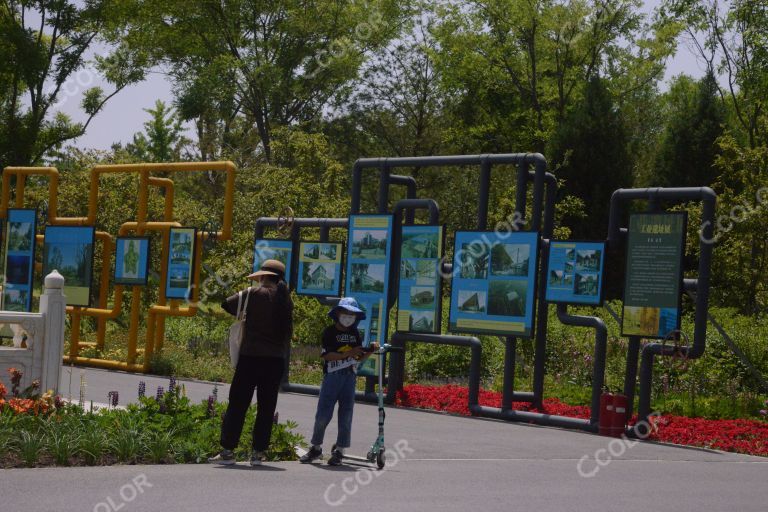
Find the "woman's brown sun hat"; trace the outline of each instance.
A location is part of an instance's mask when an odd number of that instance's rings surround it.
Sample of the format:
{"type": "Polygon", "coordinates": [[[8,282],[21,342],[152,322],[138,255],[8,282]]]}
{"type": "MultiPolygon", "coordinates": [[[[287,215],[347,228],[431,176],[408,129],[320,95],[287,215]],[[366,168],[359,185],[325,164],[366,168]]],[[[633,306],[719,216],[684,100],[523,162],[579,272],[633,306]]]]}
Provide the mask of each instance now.
{"type": "Polygon", "coordinates": [[[278,260],[272,259],[268,259],[263,262],[259,270],[246,276],[249,279],[254,279],[261,276],[268,275],[282,277],[285,275],[285,265],[278,260]]]}

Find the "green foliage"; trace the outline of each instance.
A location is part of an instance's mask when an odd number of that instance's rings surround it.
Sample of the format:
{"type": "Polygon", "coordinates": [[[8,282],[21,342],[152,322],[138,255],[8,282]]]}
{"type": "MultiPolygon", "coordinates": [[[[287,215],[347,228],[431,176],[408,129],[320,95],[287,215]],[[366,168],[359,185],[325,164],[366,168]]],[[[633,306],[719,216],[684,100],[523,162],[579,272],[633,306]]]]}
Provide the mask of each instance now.
{"type": "Polygon", "coordinates": [[[349,1],[340,2],[324,0],[310,4],[296,0],[276,2],[201,2],[192,7],[186,0],[126,1],[120,6],[122,23],[110,36],[135,51],[149,53],[153,62],[166,64],[177,87],[183,116],[196,120],[199,132],[224,141],[239,117],[247,123],[245,139],[260,142],[260,154],[255,147],[242,148],[252,155],[262,155],[267,162],[271,160],[273,130],[277,127],[306,122],[317,117],[328,99],[355,77],[366,51],[384,46],[395,35],[402,8],[398,1],[383,0],[364,5],[349,1]]]}
{"type": "Polygon", "coordinates": [[[154,162],[172,162],[181,160],[181,148],[190,141],[183,136],[183,123],[174,110],[167,107],[164,102],[157,100],[154,109],[143,109],[151,115],[151,120],[144,123],[145,132],[134,134],[133,142],[127,145],[126,151],[139,161],[154,162]]]}
{"type": "Polygon", "coordinates": [[[627,149],[627,133],[620,115],[603,80],[595,76],[587,84],[584,101],[572,110],[558,129],[551,143],[553,160],[562,163],[556,175],[565,182],[565,193],[578,197],[583,202],[585,215],[580,219],[566,219],[576,238],[598,239],[604,237],[607,231],[610,197],[615,189],[632,186],[632,164],[627,149]]]}
{"type": "Polygon", "coordinates": [[[83,135],[92,119],[112,96],[128,85],[142,79],[141,59],[108,57],[98,60],[94,68],[83,69],[87,63],[86,55],[90,53],[106,19],[106,2],[101,0],[86,3],[54,0],[38,0],[29,2],[5,2],[0,9],[0,170],[8,165],[25,165],[38,164],[50,151],[59,149],[63,143],[83,135]],[[67,101],[72,102],[78,93],[83,93],[81,109],[85,115],[85,122],[74,122],[60,110],[67,101]],[[99,88],[85,89],[83,84],[90,83],[99,70],[114,88],[108,95],[99,88]]]}
{"type": "MultiPolygon", "coordinates": [[[[0,412],[0,467],[23,465],[31,467],[38,465],[100,465],[118,463],[201,463],[220,449],[219,440],[222,419],[227,403],[217,403],[210,415],[207,402],[192,405],[177,387],[173,392],[166,392],[159,402],[153,397],[140,399],[138,404],[131,404],[125,409],[105,409],[87,413],[76,406],[67,406],[48,416],[15,415],[7,411],[0,412]]],[[[303,437],[295,432],[297,423],[290,421],[273,425],[270,448],[266,455],[269,461],[296,460],[295,446],[306,446],[303,437]]],[[[240,460],[249,458],[251,445],[250,427],[244,428],[237,454],[240,460]]],[[[250,407],[245,424],[251,425],[254,419],[255,407],[250,407]]]]}
{"type": "Polygon", "coordinates": [[[711,185],[718,176],[717,170],[714,166],[718,151],[717,140],[723,133],[725,118],[725,110],[718,96],[716,78],[710,73],[697,82],[684,75],[676,77],[665,96],[668,112],[660,149],[656,155],[656,161],[653,184],[659,186],[694,186],[711,185]]]}

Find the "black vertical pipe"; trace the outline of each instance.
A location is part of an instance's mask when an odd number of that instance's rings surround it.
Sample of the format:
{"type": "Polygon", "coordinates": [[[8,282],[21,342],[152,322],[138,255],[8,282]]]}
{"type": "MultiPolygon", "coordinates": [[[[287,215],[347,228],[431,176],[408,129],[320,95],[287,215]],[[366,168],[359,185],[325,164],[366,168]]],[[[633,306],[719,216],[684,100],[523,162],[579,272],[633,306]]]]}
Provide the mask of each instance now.
{"type": "Polygon", "coordinates": [[[545,179],[546,169],[546,163],[541,160],[536,160],[535,165],[534,190],[533,195],[533,208],[532,217],[533,219],[532,230],[537,231],[541,231],[545,179]]]}
{"type": "Polygon", "coordinates": [[[487,223],[489,202],[491,171],[491,162],[487,159],[483,159],[481,163],[479,189],[478,214],[478,230],[483,231],[487,229],[487,223]]]}
{"type": "Polygon", "coordinates": [[[502,400],[501,406],[502,410],[511,409],[514,395],[516,356],[517,338],[509,336],[505,338],[505,353],[504,374],[502,400]]]}
{"type": "Polygon", "coordinates": [[[627,398],[627,418],[631,417],[633,413],[634,407],[635,391],[637,378],[639,354],[641,345],[641,338],[636,336],[630,336],[628,340],[628,347],[625,374],[624,389],[624,394],[627,398]]]}
{"type": "Polygon", "coordinates": [[[390,171],[389,167],[386,163],[386,159],[380,168],[378,200],[378,213],[384,214],[388,212],[389,182],[389,175],[390,171]]]}
{"type": "MultiPolygon", "coordinates": [[[[525,219],[526,211],[527,194],[528,172],[528,165],[525,161],[521,161],[518,165],[516,188],[515,210],[518,215],[517,220],[523,221],[525,219]]],[[[519,230],[522,225],[517,224],[512,228],[515,230],[519,230]]]]}
{"type": "Polygon", "coordinates": [[[602,319],[596,317],[573,315],[568,314],[566,304],[557,304],[557,311],[558,318],[564,325],[568,325],[591,328],[595,330],[595,343],[593,361],[592,390],[591,401],[591,423],[597,424],[599,420],[600,410],[600,398],[605,378],[605,364],[607,349],[607,328],[602,319]]]}
{"type": "Polygon", "coordinates": [[[351,214],[357,214],[360,212],[361,200],[362,174],[363,167],[359,161],[356,161],[353,167],[352,176],[352,181],[351,214]]]}
{"type": "Polygon", "coordinates": [[[544,384],[546,368],[546,351],[547,335],[548,313],[548,304],[545,299],[545,289],[547,280],[546,271],[548,264],[548,255],[549,239],[540,239],[540,270],[539,275],[536,320],[534,359],[533,392],[533,403],[535,407],[539,408],[543,407],[544,384]]]}
{"type": "Polygon", "coordinates": [[[322,226],[320,229],[320,241],[323,242],[329,242],[330,226],[322,226]]]}

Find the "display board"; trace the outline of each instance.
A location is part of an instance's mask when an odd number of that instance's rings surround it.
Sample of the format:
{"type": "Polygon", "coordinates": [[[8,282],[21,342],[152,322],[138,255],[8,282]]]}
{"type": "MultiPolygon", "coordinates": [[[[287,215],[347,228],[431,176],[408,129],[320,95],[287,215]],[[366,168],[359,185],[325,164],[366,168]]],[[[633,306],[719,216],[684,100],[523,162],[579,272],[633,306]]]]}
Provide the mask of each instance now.
{"type": "MultiPolygon", "coordinates": [[[[374,342],[382,343],[386,339],[388,324],[387,298],[390,267],[389,262],[391,246],[393,217],[389,215],[351,215],[349,221],[349,230],[345,296],[354,297],[366,312],[366,320],[360,322],[358,327],[362,333],[365,347],[374,342]]],[[[371,357],[357,369],[359,375],[377,375],[376,357],[371,357]]]]}
{"type": "Polygon", "coordinates": [[[342,271],[342,265],[344,249],[343,243],[328,243],[313,241],[304,241],[299,244],[298,283],[296,289],[297,294],[327,297],[331,296],[335,297],[341,295],[342,271]]]}
{"type": "Polygon", "coordinates": [[[549,248],[547,278],[546,301],[569,304],[596,305],[602,304],[603,277],[604,273],[605,242],[561,241],[551,241],[549,248]]]}
{"type": "Polygon", "coordinates": [[[444,245],[444,226],[424,225],[402,226],[401,246],[399,268],[399,288],[397,322],[397,330],[406,332],[441,333],[442,287],[442,280],[440,276],[440,268],[444,245]]]}
{"type": "Polygon", "coordinates": [[[95,228],[88,226],[60,226],[48,225],[45,230],[44,239],[43,276],[56,269],[65,278],[64,291],[66,298],[66,304],[72,306],[89,307],[91,294],[95,232],[95,228]]]}
{"type": "Polygon", "coordinates": [[[166,297],[172,299],[182,299],[189,300],[192,291],[195,247],[196,243],[196,228],[182,228],[170,228],[168,259],[168,268],[166,286],[166,297]]]}
{"type": "Polygon", "coordinates": [[[7,229],[5,241],[5,270],[2,299],[3,303],[3,309],[9,311],[30,312],[32,305],[35,254],[35,241],[37,217],[37,209],[7,209],[7,229]]]}
{"type": "Polygon", "coordinates": [[[114,284],[127,285],[143,286],[147,284],[149,271],[150,251],[151,242],[149,237],[118,237],[116,240],[116,252],[115,261],[114,284]]]}
{"type": "Polygon", "coordinates": [[[253,271],[258,271],[265,260],[274,259],[282,262],[286,266],[285,279],[287,283],[291,284],[292,266],[292,259],[293,241],[285,239],[270,239],[263,238],[255,240],[254,250],[253,271]]]}
{"type": "Polygon", "coordinates": [[[682,264],[686,232],[687,216],[685,212],[652,214],[635,214],[630,216],[628,236],[624,301],[622,312],[622,335],[650,338],[664,338],[671,332],[680,328],[681,316],[682,264]]]}
{"type": "Polygon", "coordinates": [[[484,232],[458,231],[455,235],[454,257],[449,322],[449,330],[453,332],[477,334],[492,334],[506,336],[532,337],[533,332],[538,254],[538,232],[484,232]]]}

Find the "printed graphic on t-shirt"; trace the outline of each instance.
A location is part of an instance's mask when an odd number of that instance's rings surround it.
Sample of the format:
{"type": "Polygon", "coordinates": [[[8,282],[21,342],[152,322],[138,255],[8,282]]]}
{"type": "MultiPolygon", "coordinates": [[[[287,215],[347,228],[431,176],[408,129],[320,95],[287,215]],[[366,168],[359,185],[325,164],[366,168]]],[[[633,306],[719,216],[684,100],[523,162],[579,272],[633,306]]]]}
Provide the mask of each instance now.
{"type": "MultiPolygon", "coordinates": [[[[323,355],[329,352],[334,352],[343,354],[356,346],[362,345],[355,333],[337,332],[333,338],[332,344],[324,344],[322,353],[323,355]]],[[[350,367],[356,368],[358,362],[354,357],[349,357],[344,359],[326,362],[326,373],[332,373],[350,367]]]]}

